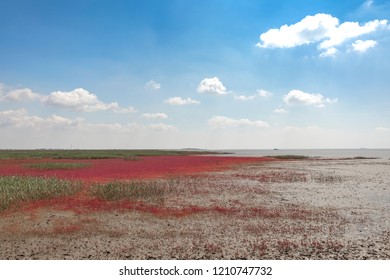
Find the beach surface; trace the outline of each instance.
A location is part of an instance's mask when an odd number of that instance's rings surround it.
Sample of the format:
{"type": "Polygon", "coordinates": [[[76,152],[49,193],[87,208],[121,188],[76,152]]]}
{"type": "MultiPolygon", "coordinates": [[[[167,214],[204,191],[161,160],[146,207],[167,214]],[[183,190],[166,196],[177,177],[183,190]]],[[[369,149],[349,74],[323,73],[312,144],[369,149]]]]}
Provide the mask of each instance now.
{"type": "Polygon", "coordinates": [[[239,164],[226,169],[207,172],[203,169],[198,172],[170,177],[153,178],[158,184],[167,185],[169,190],[162,200],[154,201],[120,201],[95,207],[80,204],[70,208],[56,207],[52,204],[30,204],[18,209],[10,209],[0,214],[0,259],[209,259],[390,259],[390,159],[304,159],[249,162],[239,164]]]}

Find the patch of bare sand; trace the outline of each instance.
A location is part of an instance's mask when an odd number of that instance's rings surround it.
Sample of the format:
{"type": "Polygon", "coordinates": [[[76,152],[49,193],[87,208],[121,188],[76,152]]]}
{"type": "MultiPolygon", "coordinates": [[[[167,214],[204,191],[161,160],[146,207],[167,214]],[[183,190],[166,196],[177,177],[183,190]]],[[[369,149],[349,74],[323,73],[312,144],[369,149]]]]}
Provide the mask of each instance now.
{"type": "Polygon", "coordinates": [[[228,171],[185,177],[176,178],[175,191],[167,196],[164,201],[139,210],[126,210],[77,213],[44,208],[29,213],[15,212],[0,215],[0,259],[390,259],[390,238],[390,162],[380,160],[308,160],[266,163],[244,166],[228,171]]]}

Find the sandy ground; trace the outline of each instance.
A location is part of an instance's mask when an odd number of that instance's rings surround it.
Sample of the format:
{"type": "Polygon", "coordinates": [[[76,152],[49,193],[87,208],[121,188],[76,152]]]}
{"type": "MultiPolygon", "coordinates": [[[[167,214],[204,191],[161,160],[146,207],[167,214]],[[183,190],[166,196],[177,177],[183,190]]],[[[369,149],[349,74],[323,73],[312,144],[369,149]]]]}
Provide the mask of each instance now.
{"type": "Polygon", "coordinates": [[[274,162],[243,166],[226,171],[176,178],[174,190],[159,202],[145,202],[149,210],[86,211],[82,213],[43,208],[31,212],[15,211],[0,214],[0,259],[390,259],[390,160],[328,160],[311,160],[274,162]]]}

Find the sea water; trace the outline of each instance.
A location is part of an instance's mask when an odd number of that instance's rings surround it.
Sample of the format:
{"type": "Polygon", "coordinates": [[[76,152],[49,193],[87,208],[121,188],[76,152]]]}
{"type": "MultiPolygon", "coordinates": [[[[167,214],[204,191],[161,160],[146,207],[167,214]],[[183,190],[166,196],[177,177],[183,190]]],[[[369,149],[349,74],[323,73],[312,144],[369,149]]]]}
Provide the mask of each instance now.
{"type": "Polygon", "coordinates": [[[332,158],[352,158],[356,157],[377,158],[383,159],[390,160],[390,149],[274,149],[233,149],[231,150],[218,150],[218,152],[228,153],[235,156],[251,156],[255,157],[268,156],[293,155],[307,156],[309,157],[332,158]]]}

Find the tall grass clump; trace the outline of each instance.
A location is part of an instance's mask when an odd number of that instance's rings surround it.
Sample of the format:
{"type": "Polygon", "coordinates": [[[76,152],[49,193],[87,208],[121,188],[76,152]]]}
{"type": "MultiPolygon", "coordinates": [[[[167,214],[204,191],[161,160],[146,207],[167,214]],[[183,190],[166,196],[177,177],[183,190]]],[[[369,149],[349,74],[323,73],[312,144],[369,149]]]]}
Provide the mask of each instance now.
{"type": "Polygon", "coordinates": [[[7,176],[0,177],[0,211],[3,211],[13,205],[18,205],[25,202],[43,199],[47,199],[75,194],[81,187],[80,183],[72,181],[59,179],[55,178],[41,177],[8,176],[7,176]]]}
{"type": "Polygon", "coordinates": [[[126,156],[125,155],[124,160],[131,161],[137,161],[142,159],[142,157],[135,155],[128,155],[130,156],[126,156]]]}
{"type": "Polygon", "coordinates": [[[327,183],[331,184],[336,183],[340,183],[344,181],[345,180],[342,176],[330,174],[321,174],[323,173],[312,176],[312,179],[317,183],[327,183]]]}
{"type": "Polygon", "coordinates": [[[89,167],[93,164],[85,162],[84,162],[40,162],[36,163],[32,163],[26,164],[23,166],[30,168],[44,170],[60,170],[77,169],[89,167]]]}
{"type": "Polygon", "coordinates": [[[129,200],[152,201],[163,201],[165,196],[170,193],[175,189],[174,183],[173,181],[153,180],[133,180],[129,181],[114,181],[106,183],[93,185],[91,189],[93,195],[101,199],[118,201],[119,200],[129,200]]]}

